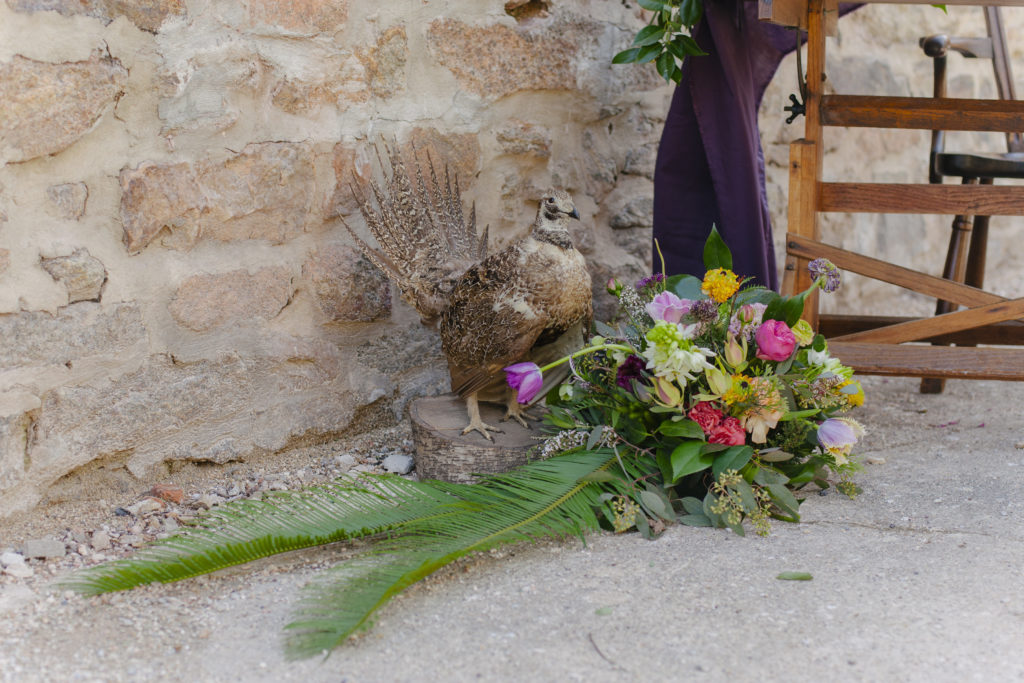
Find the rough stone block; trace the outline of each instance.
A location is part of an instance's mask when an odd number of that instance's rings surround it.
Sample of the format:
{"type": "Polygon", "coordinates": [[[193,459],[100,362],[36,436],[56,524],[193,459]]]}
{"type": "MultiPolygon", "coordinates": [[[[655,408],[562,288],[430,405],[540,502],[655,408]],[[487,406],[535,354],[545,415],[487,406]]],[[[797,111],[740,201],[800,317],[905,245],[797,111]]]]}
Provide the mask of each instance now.
{"type": "Polygon", "coordinates": [[[56,208],[58,216],[67,220],[79,220],[85,213],[88,196],[88,186],[83,182],[53,185],[47,188],[47,196],[56,208]]]}
{"type": "Polygon", "coordinates": [[[63,365],[84,357],[120,354],[147,337],[139,308],[130,302],[109,307],[91,302],[82,302],[62,309],[55,316],[42,312],[22,312],[15,314],[0,315],[0,370],[37,365],[63,365]]]}
{"type": "Polygon", "coordinates": [[[91,130],[106,111],[123,95],[127,72],[118,60],[97,53],[90,60],[57,64],[38,61],[15,55],[10,62],[0,65],[0,100],[4,103],[0,111],[0,161],[22,161],[59,152],[69,147],[91,130]]]}
{"type": "Polygon", "coordinates": [[[527,155],[543,159],[550,158],[552,138],[549,130],[545,127],[519,120],[512,120],[495,132],[496,138],[504,153],[516,155],[527,155]]]}
{"type": "Polygon", "coordinates": [[[245,26],[254,32],[272,35],[314,35],[320,33],[333,33],[340,29],[347,21],[349,0],[250,0],[246,5],[246,21],[245,26]]]}
{"type": "Polygon", "coordinates": [[[481,26],[470,25],[455,19],[444,18],[432,21],[427,30],[428,45],[438,62],[450,70],[463,87],[481,96],[496,99],[518,91],[575,89],[576,85],[575,64],[580,36],[567,34],[561,31],[537,32],[516,29],[505,25],[481,26]]]}
{"type": "Polygon", "coordinates": [[[391,26],[381,34],[372,48],[358,49],[356,53],[364,68],[367,87],[374,96],[381,98],[388,98],[405,88],[405,67],[408,60],[408,44],[405,26],[391,26]]]}
{"type": "Polygon", "coordinates": [[[193,331],[204,332],[228,323],[255,319],[269,320],[275,317],[290,301],[293,291],[290,269],[284,267],[262,268],[251,274],[243,270],[220,274],[204,274],[190,277],[179,286],[168,308],[172,316],[182,326],[193,331]]]}
{"type": "Polygon", "coordinates": [[[121,213],[125,245],[132,254],[144,248],[163,230],[170,232],[164,244],[173,248],[186,249],[203,240],[231,241],[245,239],[266,239],[278,244],[301,234],[313,220],[311,213],[316,187],[312,148],[309,144],[268,142],[248,145],[241,153],[222,161],[205,160],[194,163],[163,164],[145,163],[134,169],[124,168],[119,176],[122,190],[121,213]]]}
{"type": "Polygon", "coordinates": [[[10,252],[6,249],[0,248],[0,276],[9,268],[10,262],[10,252]]]}
{"type": "Polygon", "coordinates": [[[303,267],[303,277],[309,280],[312,291],[319,307],[331,322],[369,322],[389,317],[391,310],[390,284],[384,274],[355,249],[344,244],[329,244],[321,247],[310,254],[303,267]]]}
{"type": "Polygon", "coordinates": [[[89,254],[88,250],[83,248],[68,256],[43,259],[41,265],[55,280],[63,284],[68,291],[69,303],[84,301],[99,301],[102,289],[107,277],[106,270],[101,262],[89,254]]]}
{"type": "Polygon", "coordinates": [[[653,199],[649,197],[638,197],[631,200],[609,219],[610,227],[617,230],[638,227],[653,227],[653,199]]]}
{"type": "Polygon", "coordinates": [[[22,554],[27,558],[36,558],[51,559],[65,557],[66,551],[64,543],[53,538],[43,538],[39,539],[32,539],[25,542],[21,548],[22,554]]]}
{"type": "Polygon", "coordinates": [[[449,164],[451,172],[458,175],[460,189],[465,189],[471,185],[479,167],[481,151],[477,134],[446,134],[432,127],[417,127],[411,133],[409,139],[410,144],[419,151],[419,159],[425,164],[429,154],[439,174],[439,179],[443,182],[444,163],[449,164]]]}
{"type": "Polygon", "coordinates": [[[338,143],[333,147],[332,164],[335,176],[335,189],[325,212],[328,217],[347,216],[358,211],[358,204],[352,190],[353,185],[357,185],[368,181],[372,175],[372,167],[368,155],[343,143],[338,143]]]}
{"type": "Polygon", "coordinates": [[[185,0],[135,0],[129,3],[122,0],[7,0],[8,6],[15,11],[20,12],[55,11],[65,16],[83,15],[99,19],[107,24],[120,16],[124,16],[141,29],[153,33],[157,32],[163,22],[168,16],[185,14],[185,0]]]}

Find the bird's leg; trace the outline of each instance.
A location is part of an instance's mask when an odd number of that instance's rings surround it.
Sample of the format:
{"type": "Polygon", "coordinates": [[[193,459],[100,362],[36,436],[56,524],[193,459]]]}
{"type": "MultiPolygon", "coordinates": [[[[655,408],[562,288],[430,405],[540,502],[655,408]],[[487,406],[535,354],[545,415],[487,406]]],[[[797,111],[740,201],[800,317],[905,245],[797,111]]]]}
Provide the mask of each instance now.
{"type": "Polygon", "coordinates": [[[514,392],[507,397],[506,402],[507,411],[503,420],[513,419],[523,426],[529,429],[530,427],[526,420],[538,420],[540,419],[528,413],[526,409],[517,401],[514,392]]]}
{"type": "Polygon", "coordinates": [[[472,431],[477,431],[489,441],[493,440],[489,432],[501,432],[501,430],[494,427],[483,422],[480,416],[478,401],[476,392],[466,397],[466,405],[470,421],[466,428],[461,433],[465,435],[472,431]]]}

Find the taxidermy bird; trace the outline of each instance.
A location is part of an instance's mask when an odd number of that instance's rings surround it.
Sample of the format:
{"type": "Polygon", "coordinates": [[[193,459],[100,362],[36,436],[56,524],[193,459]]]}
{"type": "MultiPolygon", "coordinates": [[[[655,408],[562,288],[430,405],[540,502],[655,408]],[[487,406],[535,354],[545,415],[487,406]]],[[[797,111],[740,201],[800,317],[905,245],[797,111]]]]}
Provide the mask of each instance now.
{"type": "MultiPolygon", "coordinates": [[[[582,255],[575,248],[568,230],[569,221],[580,217],[568,193],[556,189],[543,194],[531,233],[496,253],[487,256],[487,230],[477,234],[474,208],[465,221],[458,185],[445,167],[443,186],[428,155],[429,187],[415,153],[412,175],[398,150],[384,145],[392,172],[383,186],[371,181],[368,185],[376,203],[375,208],[364,191],[352,188],[368,227],[380,248],[372,248],[345,225],[364,253],[398,285],[403,299],[419,312],[425,324],[437,324],[450,373],[452,390],[466,401],[469,422],[462,434],[477,431],[490,441],[490,432],[500,430],[481,421],[478,401],[502,403],[507,407],[505,419],[513,418],[525,426],[528,415],[506,383],[503,368],[526,360],[542,365],[580,348],[586,340],[592,316],[591,279],[582,255]]],[[[548,372],[539,398],[564,377],[565,367],[561,376],[548,372]]]]}

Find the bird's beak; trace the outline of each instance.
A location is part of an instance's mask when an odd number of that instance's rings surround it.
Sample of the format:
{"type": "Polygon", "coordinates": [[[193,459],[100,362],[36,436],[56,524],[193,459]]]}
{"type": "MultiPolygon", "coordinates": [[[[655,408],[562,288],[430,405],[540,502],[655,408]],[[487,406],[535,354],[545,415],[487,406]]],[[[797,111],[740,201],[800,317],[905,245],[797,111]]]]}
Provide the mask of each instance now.
{"type": "Polygon", "coordinates": [[[568,213],[569,217],[579,220],[580,219],[580,215],[577,209],[574,207],[571,213],[568,213]]]}

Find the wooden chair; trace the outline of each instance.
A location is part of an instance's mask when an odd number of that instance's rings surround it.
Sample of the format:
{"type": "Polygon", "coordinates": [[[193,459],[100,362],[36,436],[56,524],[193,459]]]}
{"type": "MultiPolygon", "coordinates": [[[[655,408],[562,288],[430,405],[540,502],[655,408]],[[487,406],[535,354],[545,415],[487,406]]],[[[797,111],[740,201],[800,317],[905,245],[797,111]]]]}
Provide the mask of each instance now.
{"type": "MultiPolygon", "coordinates": [[[[927,56],[933,58],[933,98],[946,98],[947,55],[951,50],[969,58],[986,58],[991,60],[998,94],[1001,100],[1017,100],[1001,12],[998,6],[984,7],[988,38],[958,38],[941,34],[922,38],[919,43],[927,56]]],[[[1019,132],[1006,132],[1007,154],[952,153],[945,151],[945,131],[935,129],[932,133],[932,141],[929,159],[929,182],[940,185],[945,177],[959,178],[962,184],[992,184],[995,179],[1024,178],[1024,140],[1019,132]]],[[[953,221],[942,277],[979,288],[983,287],[989,222],[990,216],[958,214],[953,221]]],[[[939,393],[943,390],[944,379],[926,378],[921,381],[921,393],[939,393]]],[[[935,315],[948,313],[958,308],[951,301],[938,300],[935,315]]]]}
{"type": "MultiPolygon", "coordinates": [[[[992,100],[837,95],[822,94],[826,69],[825,34],[837,11],[831,0],[799,0],[806,3],[806,23],[808,34],[806,117],[804,138],[791,143],[789,221],[783,291],[798,292],[811,284],[805,265],[814,258],[825,256],[841,268],[948,302],[949,310],[933,317],[916,319],[894,316],[818,316],[816,299],[810,300],[804,314],[829,338],[831,352],[862,373],[924,377],[1024,380],[1024,350],[967,346],[982,344],[1024,345],[1024,298],[1010,300],[953,277],[941,278],[913,270],[878,257],[855,253],[821,242],[816,216],[821,212],[930,213],[958,216],[1024,215],[1024,187],[981,182],[982,174],[977,182],[957,185],[822,182],[823,136],[831,126],[1007,132],[1024,130],[1024,103],[1008,99],[992,100]],[[959,344],[954,347],[921,344],[959,344]]],[[[973,264],[983,269],[983,249],[978,248],[973,264]]],[[[1022,5],[1022,0],[1006,0],[1000,4],[1022,5]]],[[[979,4],[968,0],[954,1],[946,4],[979,4]]]]}

